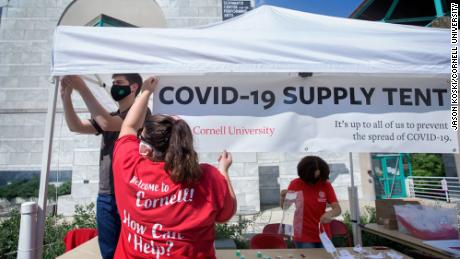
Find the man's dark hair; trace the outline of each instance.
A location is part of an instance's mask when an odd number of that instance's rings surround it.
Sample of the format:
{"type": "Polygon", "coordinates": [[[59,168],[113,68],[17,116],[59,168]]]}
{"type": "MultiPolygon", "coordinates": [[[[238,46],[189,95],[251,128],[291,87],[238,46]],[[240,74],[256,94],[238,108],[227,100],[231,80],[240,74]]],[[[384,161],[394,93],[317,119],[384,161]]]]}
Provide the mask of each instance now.
{"type": "Polygon", "coordinates": [[[124,77],[129,83],[130,85],[135,84],[139,85],[138,86],[138,87],[135,94],[137,96],[139,93],[141,89],[143,84],[143,80],[139,73],[129,73],[127,74],[114,74],[113,73],[112,78],[120,76],[124,77]]]}
{"type": "Polygon", "coordinates": [[[318,169],[320,172],[319,180],[324,182],[329,179],[330,170],[328,164],[324,160],[319,157],[315,156],[306,156],[298,163],[297,168],[298,176],[305,182],[309,184],[314,184],[318,181],[315,177],[315,173],[318,169]]]}

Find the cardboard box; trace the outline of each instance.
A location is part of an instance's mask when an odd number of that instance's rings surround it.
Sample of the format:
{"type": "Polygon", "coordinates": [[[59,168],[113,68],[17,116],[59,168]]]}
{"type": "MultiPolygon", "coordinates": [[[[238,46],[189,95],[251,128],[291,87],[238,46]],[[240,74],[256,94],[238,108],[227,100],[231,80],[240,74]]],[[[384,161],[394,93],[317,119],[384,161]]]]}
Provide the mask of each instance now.
{"type": "Polygon", "coordinates": [[[386,218],[382,221],[384,221],[384,228],[392,230],[398,230],[398,225],[397,220],[389,219],[390,218],[386,218]]]}
{"type": "MultiPolygon", "coordinates": [[[[416,204],[421,204],[421,203],[420,199],[412,198],[406,198],[404,199],[391,199],[379,200],[375,200],[376,214],[377,224],[383,225],[385,224],[385,220],[388,219],[387,223],[388,227],[389,227],[393,226],[392,222],[397,222],[396,219],[395,211],[393,206],[395,205],[416,204]]],[[[393,229],[397,229],[397,226],[396,228],[393,229]]]]}

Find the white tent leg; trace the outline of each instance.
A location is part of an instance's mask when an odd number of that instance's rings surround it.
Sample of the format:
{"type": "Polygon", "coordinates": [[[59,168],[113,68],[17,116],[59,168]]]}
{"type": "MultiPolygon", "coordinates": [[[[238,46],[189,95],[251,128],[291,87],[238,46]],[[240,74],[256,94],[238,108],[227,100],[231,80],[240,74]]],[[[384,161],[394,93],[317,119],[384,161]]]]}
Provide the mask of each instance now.
{"type": "Polygon", "coordinates": [[[350,151],[349,155],[350,163],[350,169],[351,185],[348,189],[349,198],[350,212],[352,227],[353,237],[354,241],[354,245],[362,245],[362,241],[360,227],[359,228],[360,219],[359,214],[360,216],[359,207],[359,200],[357,188],[354,184],[354,180],[353,163],[352,153],[350,151]]]}
{"type": "Polygon", "coordinates": [[[25,202],[21,204],[21,211],[20,230],[18,244],[17,259],[35,259],[36,241],[36,236],[34,233],[36,229],[37,215],[37,206],[36,202],[25,202]]]}
{"type": "Polygon", "coordinates": [[[54,124],[56,107],[57,97],[59,82],[59,77],[54,77],[54,88],[50,89],[50,92],[48,102],[48,106],[45,129],[45,136],[43,144],[42,158],[42,162],[40,178],[40,182],[38,202],[38,217],[36,231],[37,235],[36,252],[36,259],[42,258],[44,236],[44,232],[46,215],[47,198],[48,180],[51,161],[52,147],[54,128],[54,124]]]}

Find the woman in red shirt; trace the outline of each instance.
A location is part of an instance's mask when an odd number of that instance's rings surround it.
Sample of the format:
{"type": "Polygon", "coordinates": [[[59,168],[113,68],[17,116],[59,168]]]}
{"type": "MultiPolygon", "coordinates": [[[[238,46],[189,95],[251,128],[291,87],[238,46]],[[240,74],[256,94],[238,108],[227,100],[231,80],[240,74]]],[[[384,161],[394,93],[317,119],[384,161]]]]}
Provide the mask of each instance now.
{"type": "Polygon", "coordinates": [[[216,222],[225,222],[233,216],[236,210],[236,198],[227,172],[232,162],[232,156],[224,151],[219,158],[219,170],[208,164],[199,164],[197,154],[194,150],[191,130],[185,121],[167,115],[152,115],[145,120],[148,100],[158,82],[152,77],[144,81],[143,90],[129,111],[122,125],[120,133],[113,152],[113,164],[115,195],[122,224],[120,236],[114,258],[215,258],[213,243],[215,236],[214,227],[216,222]],[[136,133],[144,125],[139,139],[136,133]]]}
{"type": "MultiPolygon", "coordinates": [[[[303,193],[303,210],[302,229],[301,233],[294,231],[294,240],[296,248],[321,248],[322,246],[319,236],[319,223],[322,223],[329,238],[331,238],[331,234],[329,226],[330,221],[341,213],[341,209],[332,186],[328,180],[330,172],[328,164],[322,159],[316,156],[306,156],[298,163],[297,168],[299,178],[294,179],[289,185],[287,190],[281,191],[281,207],[283,207],[284,201],[288,191],[303,193]],[[327,203],[333,209],[326,212],[327,203]]],[[[299,217],[297,211],[295,216],[299,217]]]]}

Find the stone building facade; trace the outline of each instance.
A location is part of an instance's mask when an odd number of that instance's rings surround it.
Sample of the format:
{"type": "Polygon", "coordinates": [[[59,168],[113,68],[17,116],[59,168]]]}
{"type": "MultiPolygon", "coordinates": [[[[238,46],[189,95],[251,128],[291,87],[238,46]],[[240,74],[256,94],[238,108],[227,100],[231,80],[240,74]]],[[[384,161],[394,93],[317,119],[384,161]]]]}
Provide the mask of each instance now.
{"type": "MultiPolygon", "coordinates": [[[[0,172],[40,171],[49,90],[53,87],[50,78],[51,53],[53,42],[53,33],[58,23],[70,25],[87,25],[98,15],[103,14],[138,27],[190,27],[210,24],[222,21],[222,0],[103,0],[0,0],[1,15],[0,36],[0,172]],[[86,12],[92,12],[89,16],[86,12]]],[[[240,212],[258,212],[265,206],[276,205],[278,198],[279,190],[287,187],[289,181],[296,177],[296,163],[307,153],[235,153],[231,176],[237,195],[240,212]]],[[[63,118],[62,107],[58,102],[55,126],[51,170],[57,172],[72,171],[72,195],[59,197],[58,212],[72,215],[75,204],[94,202],[98,187],[98,170],[100,137],[75,134],[69,131],[63,118]]],[[[347,188],[350,184],[350,170],[349,155],[345,153],[321,153],[332,169],[331,180],[340,200],[348,200],[347,188]]],[[[354,154],[353,159],[355,178],[355,183],[363,200],[372,201],[374,197],[372,182],[366,171],[370,169],[369,154],[354,154]]],[[[74,95],[74,102],[77,111],[81,117],[90,117],[81,99],[74,95]]],[[[199,155],[202,162],[215,163],[218,153],[204,153],[199,155]]]]}

